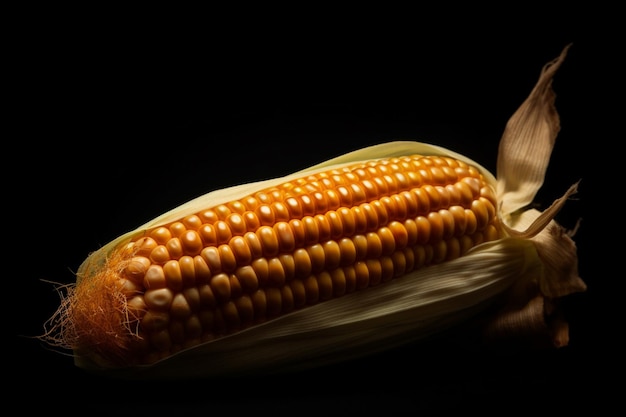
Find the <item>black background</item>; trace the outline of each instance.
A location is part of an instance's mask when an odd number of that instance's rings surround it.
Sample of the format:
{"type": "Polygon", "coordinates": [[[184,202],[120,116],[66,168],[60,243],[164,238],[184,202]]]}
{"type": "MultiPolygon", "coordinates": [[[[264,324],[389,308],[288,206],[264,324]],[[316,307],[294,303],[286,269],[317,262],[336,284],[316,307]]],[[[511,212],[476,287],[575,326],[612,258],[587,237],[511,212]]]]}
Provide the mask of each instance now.
{"type": "Polygon", "coordinates": [[[614,197],[620,194],[616,175],[596,167],[619,165],[617,142],[624,136],[616,127],[618,94],[615,37],[595,16],[533,16],[513,24],[503,15],[464,26],[443,23],[425,27],[434,17],[402,10],[364,16],[354,11],[338,16],[333,12],[317,17],[291,11],[287,19],[218,12],[167,14],[86,12],[76,20],[61,10],[24,15],[11,47],[8,121],[13,127],[5,153],[5,263],[13,269],[7,277],[9,355],[4,356],[10,401],[26,410],[128,414],[179,411],[179,415],[212,414],[225,411],[308,414],[405,412],[422,415],[462,411],[511,412],[528,410],[561,411],[608,408],[618,387],[610,375],[621,377],[623,355],[617,355],[620,331],[613,308],[623,272],[612,272],[609,235],[621,230],[614,197]],[[494,355],[446,338],[395,350],[363,360],[293,375],[219,381],[211,380],[166,384],[153,382],[135,383],[104,379],[75,368],[71,358],[51,350],[31,337],[42,333],[44,323],[60,302],[51,282],[68,283],[87,254],[121,234],[194,197],[230,185],[281,176],[357,148],[397,139],[435,143],[469,156],[495,172],[497,145],[506,122],[532,89],[543,65],[555,58],[568,43],[573,44],[553,83],[562,124],[544,186],[537,196],[538,204],[548,204],[581,178],[579,192],[558,217],[567,228],[583,218],[577,237],[581,275],[590,288],[568,300],[571,344],[556,351],[494,355]],[[16,393],[27,392],[32,400],[17,399],[16,393]]]}

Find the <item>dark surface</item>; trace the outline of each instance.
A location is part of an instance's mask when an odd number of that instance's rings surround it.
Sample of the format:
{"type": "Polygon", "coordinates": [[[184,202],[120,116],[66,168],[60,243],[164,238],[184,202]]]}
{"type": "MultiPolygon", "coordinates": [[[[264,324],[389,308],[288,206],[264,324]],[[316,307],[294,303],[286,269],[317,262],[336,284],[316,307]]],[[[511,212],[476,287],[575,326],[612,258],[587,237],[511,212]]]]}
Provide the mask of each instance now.
{"type": "Polygon", "coordinates": [[[86,406],[93,413],[161,415],[177,410],[186,415],[211,415],[227,411],[304,414],[409,412],[421,415],[447,412],[524,410],[567,411],[608,408],[619,385],[610,375],[621,379],[623,355],[615,355],[621,335],[608,327],[618,320],[612,308],[623,272],[611,272],[611,244],[604,238],[622,228],[611,194],[620,194],[617,178],[595,169],[600,163],[614,163],[617,150],[612,105],[604,101],[614,88],[609,35],[535,27],[536,36],[527,40],[495,30],[484,35],[463,34],[448,41],[437,35],[413,32],[408,22],[404,29],[321,35],[322,27],[302,35],[257,31],[236,41],[224,34],[201,32],[173,36],[154,27],[145,30],[87,23],[60,25],[37,33],[15,59],[17,93],[10,117],[19,124],[13,150],[4,154],[9,165],[2,167],[10,196],[5,264],[18,260],[6,282],[11,302],[6,361],[9,400],[27,411],[50,410],[74,415],[86,406]],[[357,148],[397,139],[430,142],[469,156],[495,172],[497,145],[505,123],[532,89],[544,64],[554,59],[569,42],[574,43],[554,82],[562,125],[544,187],[536,199],[546,205],[581,178],[580,192],[558,217],[565,227],[572,227],[580,216],[584,220],[575,239],[579,248],[580,274],[590,288],[567,301],[571,330],[571,345],[556,351],[496,355],[445,339],[394,350],[368,359],[289,376],[166,384],[125,382],[99,378],[74,367],[71,357],[51,351],[31,337],[42,333],[42,325],[60,302],[51,282],[68,283],[87,254],[121,234],[186,201],[212,190],[250,181],[281,176],[357,148]]]}

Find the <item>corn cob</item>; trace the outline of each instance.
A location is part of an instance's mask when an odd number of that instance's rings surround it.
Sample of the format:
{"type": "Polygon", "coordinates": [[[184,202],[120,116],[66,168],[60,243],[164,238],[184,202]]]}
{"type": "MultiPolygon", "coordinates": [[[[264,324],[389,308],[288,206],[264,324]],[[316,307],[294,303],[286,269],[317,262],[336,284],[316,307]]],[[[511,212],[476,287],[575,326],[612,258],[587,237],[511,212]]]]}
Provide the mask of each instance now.
{"type": "MultiPolygon", "coordinates": [[[[182,350],[314,304],[382,283],[424,266],[458,258],[475,245],[502,237],[496,216],[495,192],[476,168],[462,161],[448,157],[414,155],[363,162],[300,177],[146,230],[111,252],[104,269],[92,269],[100,275],[93,277],[83,270],[79,272],[80,279],[103,283],[115,297],[109,300],[122,317],[108,315],[109,323],[88,322],[90,327],[106,325],[106,337],[77,328],[73,329],[80,343],[93,349],[99,359],[115,365],[150,364],[182,350]]],[[[76,303],[72,314],[93,314],[76,303]]],[[[89,294],[80,298],[89,306],[89,294]]],[[[92,293],[99,303],[102,292],[92,293]]]]}
{"type": "MultiPolygon", "coordinates": [[[[356,151],[282,178],[233,187],[198,198],[118,238],[89,256],[78,270],[76,286],[68,286],[68,294],[47,324],[46,341],[74,350],[77,366],[102,369],[167,367],[172,357],[179,359],[168,372],[192,372],[197,365],[185,362],[197,352],[217,359],[208,366],[216,373],[255,367],[255,361],[284,364],[282,356],[292,356],[292,361],[307,360],[315,348],[322,361],[328,361],[332,344],[369,344],[369,351],[379,349],[381,341],[389,345],[400,342],[406,329],[422,328],[425,334],[438,326],[458,322],[460,313],[479,309],[522,277],[551,275],[551,266],[545,266],[536,250],[546,242],[531,241],[548,227],[568,196],[576,191],[575,185],[546,212],[517,211],[536,190],[523,194],[503,212],[502,202],[508,190],[505,179],[496,178],[476,162],[443,148],[415,142],[392,142],[356,151]],[[276,353],[270,344],[278,339],[300,353],[276,353]],[[252,344],[256,357],[252,360],[239,354],[252,344]],[[398,324],[373,337],[374,329],[384,329],[392,319],[398,324]],[[525,231],[516,231],[516,224],[525,224],[525,231]],[[449,287],[448,300],[440,293],[449,287]],[[308,343],[313,336],[320,342],[308,343]]],[[[585,290],[581,282],[561,293],[585,290]]],[[[561,291],[548,283],[546,293],[561,291]]],[[[510,141],[505,133],[500,150],[510,141]]]]}

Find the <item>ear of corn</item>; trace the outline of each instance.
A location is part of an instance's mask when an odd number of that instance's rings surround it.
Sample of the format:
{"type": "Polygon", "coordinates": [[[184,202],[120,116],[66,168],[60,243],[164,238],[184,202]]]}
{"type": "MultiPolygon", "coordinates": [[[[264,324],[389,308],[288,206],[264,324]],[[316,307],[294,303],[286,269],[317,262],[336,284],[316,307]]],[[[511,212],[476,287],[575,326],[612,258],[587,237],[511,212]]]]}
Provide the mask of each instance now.
{"type": "MultiPolygon", "coordinates": [[[[518,211],[533,198],[548,161],[555,133],[554,120],[536,136],[546,145],[537,166],[519,177],[527,186],[500,177],[511,177],[506,155],[533,147],[528,142],[537,140],[520,134],[529,117],[546,109],[531,107],[510,120],[500,150],[497,179],[478,163],[443,147],[401,140],[358,150],[281,178],[242,185],[211,192],[177,208],[116,239],[90,255],[79,268],[76,286],[70,286],[58,311],[47,324],[46,341],[73,350],[77,366],[132,376],[203,376],[307,367],[362,355],[422,337],[461,322],[490,305],[497,296],[524,283],[537,282],[544,296],[556,297],[585,289],[574,269],[563,279],[560,264],[540,254],[558,247],[570,258],[576,254],[568,239],[544,231],[555,225],[553,218],[575,187],[543,213],[518,211]]],[[[534,93],[542,96],[564,54],[542,76],[534,93]]],[[[543,102],[551,106],[550,94],[543,102]]]]}

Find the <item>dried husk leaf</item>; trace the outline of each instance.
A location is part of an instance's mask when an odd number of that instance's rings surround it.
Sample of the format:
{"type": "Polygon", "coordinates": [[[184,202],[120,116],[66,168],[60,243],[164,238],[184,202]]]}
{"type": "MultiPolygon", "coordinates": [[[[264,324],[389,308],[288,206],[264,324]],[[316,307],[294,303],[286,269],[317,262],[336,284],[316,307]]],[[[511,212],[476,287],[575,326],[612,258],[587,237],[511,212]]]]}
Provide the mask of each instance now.
{"type": "Polygon", "coordinates": [[[569,44],[556,59],[546,64],[542,70],[538,81],[528,97],[507,122],[499,146],[497,166],[497,192],[498,200],[501,204],[501,216],[506,220],[510,214],[529,205],[544,182],[546,172],[557,135],[560,129],[560,122],[558,114],[555,108],[555,95],[551,85],[553,77],[565,58],[569,44]]]}

